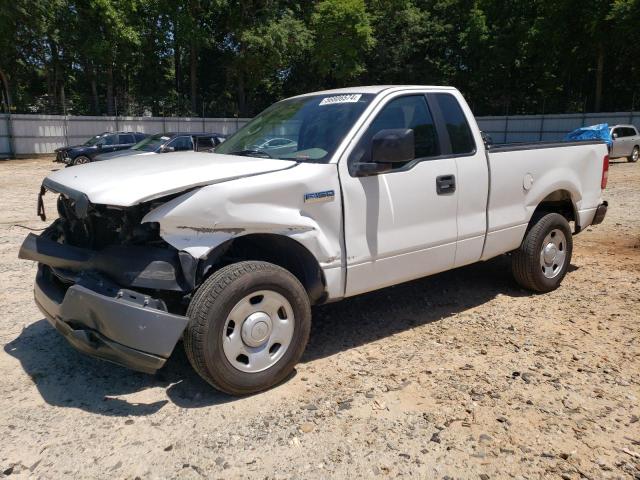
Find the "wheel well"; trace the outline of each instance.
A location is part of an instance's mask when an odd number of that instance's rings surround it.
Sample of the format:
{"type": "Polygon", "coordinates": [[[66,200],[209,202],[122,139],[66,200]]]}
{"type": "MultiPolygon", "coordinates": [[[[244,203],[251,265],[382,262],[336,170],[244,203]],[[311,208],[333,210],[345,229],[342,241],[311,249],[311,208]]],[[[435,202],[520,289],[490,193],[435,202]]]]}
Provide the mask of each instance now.
{"type": "Polygon", "coordinates": [[[577,216],[575,208],[569,192],[565,190],[558,190],[546,196],[537,206],[533,214],[532,219],[536,218],[543,214],[550,213],[557,213],[566,218],[568,222],[572,221],[576,222],[576,234],[579,228],[577,224],[577,216]]]}
{"type": "Polygon", "coordinates": [[[322,269],[314,256],[308,249],[298,242],[286,236],[274,234],[248,234],[230,240],[220,245],[210,252],[206,259],[201,260],[198,270],[198,284],[202,283],[210,274],[224,266],[241,261],[250,260],[259,260],[275,264],[289,271],[299,280],[306,290],[312,304],[323,303],[326,295],[326,283],[322,269]]]}

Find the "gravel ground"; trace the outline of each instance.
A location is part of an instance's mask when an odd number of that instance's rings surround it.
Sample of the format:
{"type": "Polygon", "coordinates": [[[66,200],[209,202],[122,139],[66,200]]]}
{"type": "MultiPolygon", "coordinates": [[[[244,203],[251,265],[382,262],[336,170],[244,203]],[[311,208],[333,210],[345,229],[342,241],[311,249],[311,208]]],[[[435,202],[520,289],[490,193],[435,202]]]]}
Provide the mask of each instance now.
{"type": "MultiPolygon", "coordinates": [[[[515,286],[505,257],[315,309],[310,345],[295,374],[285,383],[265,393],[240,400],[215,392],[193,373],[180,346],[161,373],[151,377],[77,354],[42,318],[31,299],[35,264],[17,259],[18,248],[29,228],[43,228],[35,214],[36,196],[41,179],[55,167],[49,160],[0,161],[0,304],[4,312],[0,320],[0,475],[22,478],[288,478],[403,477],[448,479],[539,478],[640,478],[640,164],[613,163],[606,196],[611,206],[604,224],[576,236],[572,266],[561,288],[547,295],[533,295],[515,286]]],[[[47,197],[47,211],[55,212],[51,194],[47,197]]]]}

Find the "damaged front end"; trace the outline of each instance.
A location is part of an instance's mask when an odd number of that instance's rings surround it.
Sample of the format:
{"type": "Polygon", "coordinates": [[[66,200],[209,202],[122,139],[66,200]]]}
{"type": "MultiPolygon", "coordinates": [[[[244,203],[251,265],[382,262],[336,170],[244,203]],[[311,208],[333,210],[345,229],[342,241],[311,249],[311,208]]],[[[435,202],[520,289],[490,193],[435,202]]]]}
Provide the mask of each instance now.
{"type": "Polygon", "coordinates": [[[59,217],[39,236],[29,233],[20,250],[19,257],[39,262],[35,286],[35,301],[52,325],[60,331],[74,347],[86,353],[138,370],[150,373],[162,368],[189,321],[184,314],[186,301],[194,286],[196,262],[189,254],[179,251],[160,238],[158,223],[141,223],[141,218],[164,201],[158,200],[129,207],[114,207],[91,204],[81,193],[60,192],[57,204],[59,217]]]}

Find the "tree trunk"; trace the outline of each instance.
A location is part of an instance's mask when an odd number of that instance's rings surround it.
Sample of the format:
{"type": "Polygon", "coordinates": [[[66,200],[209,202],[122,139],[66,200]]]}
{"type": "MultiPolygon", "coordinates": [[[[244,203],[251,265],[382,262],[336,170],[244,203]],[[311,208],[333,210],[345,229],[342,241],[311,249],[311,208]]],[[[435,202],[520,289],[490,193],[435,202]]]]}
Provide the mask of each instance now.
{"type": "Polygon", "coordinates": [[[196,115],[198,110],[197,95],[198,80],[197,78],[198,56],[198,49],[196,43],[197,42],[192,38],[190,48],[190,75],[191,97],[191,106],[192,114],[196,115]]]}
{"type": "Polygon", "coordinates": [[[240,72],[237,81],[237,100],[238,106],[239,116],[245,118],[248,116],[247,113],[246,90],[245,92],[244,78],[242,72],[240,72]]]}
{"type": "Polygon", "coordinates": [[[603,82],[604,70],[605,50],[601,41],[597,48],[597,57],[596,80],[595,98],[594,107],[594,112],[601,112],[602,100],[603,82]]]}
{"type": "Polygon", "coordinates": [[[63,115],[67,115],[66,103],[66,99],[65,84],[63,80],[60,85],[59,93],[60,95],[61,112],[63,115]]]}
{"type": "Polygon", "coordinates": [[[6,75],[3,70],[0,69],[0,83],[2,84],[2,88],[4,93],[4,97],[6,101],[7,105],[7,109],[10,114],[11,112],[11,104],[12,104],[10,91],[9,87],[9,83],[6,75]]]}
{"type": "Polygon", "coordinates": [[[178,96],[179,97],[181,93],[181,57],[180,59],[181,53],[178,38],[177,26],[174,22],[173,36],[174,58],[174,75],[175,89],[178,96]]]}
{"type": "Polygon", "coordinates": [[[107,68],[107,76],[106,106],[107,115],[112,116],[114,115],[114,95],[113,72],[113,66],[110,62],[107,68]]]}
{"type": "Polygon", "coordinates": [[[92,96],[93,102],[93,110],[94,115],[100,115],[100,105],[99,101],[97,85],[97,81],[96,76],[97,78],[95,67],[89,67],[88,69],[92,96]]]}

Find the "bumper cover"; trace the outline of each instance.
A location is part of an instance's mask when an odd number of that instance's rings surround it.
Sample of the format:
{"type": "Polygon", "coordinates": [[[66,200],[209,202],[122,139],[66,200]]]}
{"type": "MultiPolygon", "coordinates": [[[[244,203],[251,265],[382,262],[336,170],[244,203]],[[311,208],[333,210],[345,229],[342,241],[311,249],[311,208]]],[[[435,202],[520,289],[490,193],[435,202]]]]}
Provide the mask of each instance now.
{"type": "Polygon", "coordinates": [[[36,279],[34,293],[36,303],[51,324],[78,350],[89,355],[116,363],[135,370],[153,373],[163,366],[175,346],[188,322],[187,317],[168,313],[163,302],[133,291],[120,289],[101,277],[78,277],[78,282],[65,289],[49,268],[40,264],[36,279]]]}
{"type": "Polygon", "coordinates": [[[593,225],[597,225],[603,222],[607,212],[608,207],[608,203],[609,202],[605,201],[597,207],[596,212],[593,219],[591,224],[593,225]]]}

